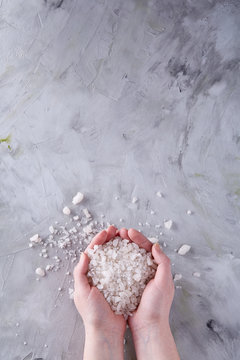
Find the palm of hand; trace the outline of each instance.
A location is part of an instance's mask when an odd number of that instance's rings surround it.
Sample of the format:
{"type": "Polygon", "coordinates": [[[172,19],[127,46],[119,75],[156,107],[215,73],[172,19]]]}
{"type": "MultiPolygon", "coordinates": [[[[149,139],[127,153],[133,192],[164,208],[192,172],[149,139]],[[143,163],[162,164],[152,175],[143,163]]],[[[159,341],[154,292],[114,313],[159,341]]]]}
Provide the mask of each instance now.
{"type": "Polygon", "coordinates": [[[86,317],[88,317],[88,322],[94,323],[93,325],[97,328],[104,328],[106,329],[111,328],[112,330],[116,330],[120,329],[124,331],[126,325],[126,321],[122,315],[116,315],[111,309],[109,305],[100,291],[96,287],[92,287],[89,294],[87,301],[86,308],[86,317]]]}

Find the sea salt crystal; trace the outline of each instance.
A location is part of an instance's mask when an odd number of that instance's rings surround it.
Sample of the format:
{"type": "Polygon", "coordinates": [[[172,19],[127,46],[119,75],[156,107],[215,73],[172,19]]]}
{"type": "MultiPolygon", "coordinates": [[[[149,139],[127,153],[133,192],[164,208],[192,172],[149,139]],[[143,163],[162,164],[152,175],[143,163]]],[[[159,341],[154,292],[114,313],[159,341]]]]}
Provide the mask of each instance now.
{"type": "Polygon", "coordinates": [[[150,237],[148,238],[151,243],[157,243],[158,241],[159,240],[155,237],[150,237]]]}
{"type": "Polygon", "coordinates": [[[178,252],[179,255],[184,255],[188,253],[190,251],[191,247],[190,245],[185,244],[183,245],[179,248],[177,252],[178,252]]]}
{"type": "Polygon", "coordinates": [[[33,235],[30,239],[30,241],[36,243],[40,243],[42,239],[40,238],[38,234],[33,235]]]}
{"type": "Polygon", "coordinates": [[[171,229],[173,225],[173,221],[171,220],[168,220],[164,221],[164,227],[169,230],[171,229]]]}
{"type": "Polygon", "coordinates": [[[76,205],[78,204],[83,200],[84,196],[81,192],[79,192],[73,197],[72,202],[75,206],[76,205]]]}
{"type": "Polygon", "coordinates": [[[102,293],[111,306],[112,310],[118,314],[123,314],[125,318],[130,315],[131,315],[138,305],[141,297],[142,292],[149,280],[154,276],[156,269],[156,265],[151,257],[151,253],[147,253],[145,249],[141,249],[137,244],[129,242],[129,240],[117,237],[103,245],[95,245],[93,249],[88,249],[87,252],[90,259],[88,277],[92,282],[102,293]]]}
{"type": "Polygon", "coordinates": [[[69,288],[68,291],[69,297],[72,301],[74,298],[74,289],[73,288],[69,288]]]}
{"type": "Polygon", "coordinates": [[[136,203],[138,200],[138,198],[137,197],[133,197],[132,199],[132,203],[136,203]]]}
{"type": "Polygon", "coordinates": [[[159,197],[162,198],[163,196],[161,192],[159,191],[155,194],[159,197]]]}
{"type": "Polygon", "coordinates": [[[45,270],[39,267],[40,268],[36,268],[35,273],[39,276],[44,277],[46,275],[45,270]]]}
{"type": "Polygon", "coordinates": [[[200,278],[201,277],[201,273],[199,272],[193,272],[192,276],[193,275],[195,277],[200,278]]]}
{"type": "Polygon", "coordinates": [[[84,215],[88,218],[91,218],[91,215],[86,207],[85,209],[84,207],[83,211],[84,215]]]}
{"type": "Polygon", "coordinates": [[[192,211],[191,210],[187,210],[187,215],[192,215],[192,211]]]}
{"type": "Polygon", "coordinates": [[[65,206],[62,211],[63,211],[63,214],[68,215],[70,215],[71,211],[69,208],[70,207],[65,206]]]}
{"type": "Polygon", "coordinates": [[[52,235],[53,234],[55,229],[54,228],[52,225],[50,226],[49,227],[49,231],[52,235]]]}
{"type": "Polygon", "coordinates": [[[182,279],[182,274],[180,274],[176,273],[174,276],[174,281],[178,281],[178,280],[182,279]]]}

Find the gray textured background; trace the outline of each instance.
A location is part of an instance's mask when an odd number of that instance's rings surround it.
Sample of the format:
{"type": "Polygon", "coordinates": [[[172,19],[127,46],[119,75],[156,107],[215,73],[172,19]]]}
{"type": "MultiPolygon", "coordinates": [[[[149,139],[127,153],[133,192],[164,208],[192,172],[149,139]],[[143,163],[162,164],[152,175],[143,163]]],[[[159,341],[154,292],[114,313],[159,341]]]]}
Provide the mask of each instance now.
{"type": "MultiPolygon", "coordinates": [[[[63,272],[59,272],[37,282],[34,270],[41,262],[37,251],[28,248],[28,237],[37,231],[44,235],[53,220],[62,220],[61,209],[79,189],[86,194],[86,203],[97,220],[103,212],[107,219],[118,226],[139,227],[138,222],[149,222],[150,226],[143,226],[141,231],[150,236],[158,235],[159,230],[154,225],[163,223],[164,218],[174,219],[175,228],[161,238],[167,243],[166,252],[172,259],[174,270],[183,274],[173,303],[171,324],[181,357],[185,360],[240,360],[240,315],[239,310],[240,288],[239,232],[240,224],[240,128],[239,121],[240,79],[239,75],[240,53],[240,1],[190,0],[134,1],[78,0],[0,0],[0,138],[11,134],[10,150],[4,142],[0,146],[0,358],[6,360],[41,357],[45,360],[81,359],[83,346],[83,324],[68,296],[58,297],[57,289],[62,282],[63,272]],[[191,244],[192,249],[188,255],[181,257],[173,251],[183,243],[191,244]],[[164,199],[155,197],[158,190],[163,191],[164,199]],[[131,203],[132,195],[140,199],[136,205],[131,203]],[[202,272],[199,279],[192,276],[193,271],[202,272]],[[185,215],[188,208],[195,213],[191,216],[185,215]]],[[[134,359],[130,338],[126,345],[126,359],[134,359]]]]}

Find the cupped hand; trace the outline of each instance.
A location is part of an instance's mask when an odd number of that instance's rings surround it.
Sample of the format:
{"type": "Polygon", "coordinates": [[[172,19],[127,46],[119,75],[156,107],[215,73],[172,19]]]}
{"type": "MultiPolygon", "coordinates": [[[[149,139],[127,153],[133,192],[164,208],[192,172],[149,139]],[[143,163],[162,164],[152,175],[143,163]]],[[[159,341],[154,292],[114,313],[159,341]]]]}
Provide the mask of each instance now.
{"type": "Polygon", "coordinates": [[[129,239],[134,242],[140,247],[152,252],[152,255],[155,261],[158,265],[155,276],[147,285],[142,295],[140,303],[136,311],[127,319],[132,332],[151,326],[168,325],[169,323],[169,314],[174,295],[174,286],[171,271],[171,264],[170,260],[162,251],[159,244],[152,244],[147,238],[135,229],[129,229],[127,234],[129,239]]]}
{"type": "Polygon", "coordinates": [[[90,285],[88,281],[87,275],[89,262],[90,260],[86,253],[88,248],[92,248],[96,245],[101,245],[114,238],[118,233],[117,229],[113,226],[110,226],[107,231],[103,230],[95,236],[85,251],[81,256],[80,260],[74,271],[74,299],[75,305],[83,320],[85,328],[92,328],[111,332],[116,332],[123,335],[126,327],[126,321],[122,315],[117,315],[111,310],[110,306],[100,291],[95,287],[90,285]]]}

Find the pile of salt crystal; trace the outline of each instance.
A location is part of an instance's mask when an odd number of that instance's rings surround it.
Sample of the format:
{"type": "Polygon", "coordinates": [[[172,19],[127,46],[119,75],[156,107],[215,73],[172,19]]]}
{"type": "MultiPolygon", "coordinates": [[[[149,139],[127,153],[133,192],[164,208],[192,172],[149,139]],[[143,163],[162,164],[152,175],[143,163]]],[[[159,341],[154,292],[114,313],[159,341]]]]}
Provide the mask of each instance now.
{"type": "Polygon", "coordinates": [[[137,307],[140,301],[143,291],[150,279],[154,278],[155,272],[157,267],[152,258],[151,253],[126,239],[123,240],[118,237],[102,245],[95,245],[93,249],[88,249],[87,253],[90,259],[88,275],[89,280],[92,285],[97,287],[102,293],[110,305],[113,311],[117,314],[123,314],[127,318],[137,307]]]}

